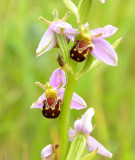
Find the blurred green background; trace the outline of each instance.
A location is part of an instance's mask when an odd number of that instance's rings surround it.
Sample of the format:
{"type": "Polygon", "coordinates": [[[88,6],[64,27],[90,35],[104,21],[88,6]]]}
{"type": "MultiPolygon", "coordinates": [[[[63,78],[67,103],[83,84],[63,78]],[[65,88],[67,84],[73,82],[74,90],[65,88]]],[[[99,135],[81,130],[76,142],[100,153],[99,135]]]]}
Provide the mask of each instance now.
{"type": "MultiPolygon", "coordinates": [[[[44,92],[33,83],[38,80],[42,83],[48,81],[54,69],[58,68],[56,50],[54,49],[36,59],[35,51],[41,38],[48,26],[38,20],[40,15],[49,20],[52,20],[52,12],[54,8],[57,8],[59,12],[59,17],[62,18],[68,10],[64,5],[62,0],[1,0],[0,3],[0,158],[1,160],[4,154],[5,160],[35,160],[40,159],[40,153],[42,148],[49,143],[59,143],[59,137],[58,120],[48,120],[43,117],[40,109],[30,109],[30,105],[44,92]]],[[[119,28],[118,32],[112,37],[107,40],[112,43],[117,39],[122,36],[123,38],[122,42],[116,49],[119,58],[118,67],[113,67],[103,64],[80,79],[75,89],[76,92],[85,99],[89,107],[94,107],[95,111],[95,115],[93,119],[93,124],[96,124],[96,127],[92,134],[94,137],[113,153],[113,160],[133,160],[135,156],[135,73],[135,5],[135,1],[111,0],[107,0],[107,3],[103,5],[97,0],[93,0],[89,21],[91,29],[102,27],[108,24],[111,24],[119,28]]],[[[71,110],[70,124],[73,128],[73,123],[76,118],[81,116],[84,111],[79,111],[71,110]]],[[[73,15],[69,17],[68,22],[72,23],[73,27],[76,27],[75,18],[73,15]]],[[[97,155],[95,159],[100,160],[108,159],[97,155]]],[[[77,4],[79,0],[73,0],[77,4]]]]}

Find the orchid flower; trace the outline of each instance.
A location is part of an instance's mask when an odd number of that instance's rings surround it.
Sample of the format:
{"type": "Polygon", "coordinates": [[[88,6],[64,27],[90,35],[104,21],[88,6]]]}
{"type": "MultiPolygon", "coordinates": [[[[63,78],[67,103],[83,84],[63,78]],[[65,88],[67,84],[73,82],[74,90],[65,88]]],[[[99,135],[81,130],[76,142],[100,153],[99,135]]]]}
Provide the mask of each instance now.
{"type": "Polygon", "coordinates": [[[88,27],[88,23],[84,25],[85,26],[87,31],[82,32],[82,39],[76,43],[74,47],[71,49],[70,54],[71,58],[79,62],[83,61],[89,53],[90,54],[91,54],[96,58],[105,63],[109,65],[116,66],[117,64],[118,58],[116,53],[113,47],[109,42],[104,39],[110,37],[119,29],[110,25],[105,26],[104,28],[100,28],[93,30],[89,31],[88,27]]]}
{"type": "MultiPolygon", "coordinates": [[[[65,72],[59,68],[57,69],[53,72],[49,83],[47,83],[47,88],[49,84],[49,88],[45,89],[45,86],[39,83],[40,82],[36,83],[36,84],[40,86],[42,88],[46,90],[38,99],[35,103],[32,104],[31,108],[39,108],[43,110],[44,105],[44,101],[48,100],[48,98],[51,98],[50,100],[51,102],[49,103],[52,103],[53,99],[50,97],[55,97],[56,94],[56,98],[62,102],[65,89],[64,87],[66,83],[66,81],[65,72]]],[[[87,107],[87,105],[83,99],[78,95],[75,93],[73,93],[72,101],[71,102],[70,109],[75,109],[79,110],[87,107]]],[[[56,99],[53,101],[58,102],[56,99]]],[[[53,106],[54,108],[54,104],[53,102],[53,106]]]]}
{"type": "Polygon", "coordinates": [[[93,46],[94,44],[94,49],[92,53],[91,54],[96,58],[100,60],[109,65],[116,66],[117,64],[118,58],[116,53],[114,49],[111,44],[107,41],[104,39],[110,37],[119,29],[110,25],[108,25],[103,28],[99,28],[91,31],[92,41],[93,46]]]}
{"type": "Polygon", "coordinates": [[[93,129],[92,123],[91,122],[92,118],[94,115],[94,110],[93,108],[89,108],[84,114],[85,115],[82,115],[81,119],[75,121],[74,126],[75,130],[74,130],[71,128],[70,127],[69,134],[69,140],[72,141],[78,134],[82,134],[85,135],[86,138],[87,148],[89,151],[94,151],[98,149],[98,151],[97,152],[102,155],[110,158],[112,157],[112,153],[111,153],[101,144],[91,136],[90,135],[93,129]]]}
{"type": "Polygon", "coordinates": [[[76,36],[81,33],[76,29],[72,28],[71,24],[68,23],[61,20],[57,22],[47,22],[50,24],[49,27],[44,34],[40,42],[36,51],[36,56],[39,56],[43,54],[43,53],[48,51],[55,46],[57,42],[56,33],[59,34],[63,34],[65,35],[67,39],[72,39],[74,41],[75,36],[76,36]]]}
{"type": "Polygon", "coordinates": [[[56,148],[57,150],[58,146],[59,145],[54,145],[54,146],[51,144],[50,144],[46,146],[42,149],[41,154],[41,156],[42,160],[54,160],[55,158],[55,154],[53,153],[56,148]]]}

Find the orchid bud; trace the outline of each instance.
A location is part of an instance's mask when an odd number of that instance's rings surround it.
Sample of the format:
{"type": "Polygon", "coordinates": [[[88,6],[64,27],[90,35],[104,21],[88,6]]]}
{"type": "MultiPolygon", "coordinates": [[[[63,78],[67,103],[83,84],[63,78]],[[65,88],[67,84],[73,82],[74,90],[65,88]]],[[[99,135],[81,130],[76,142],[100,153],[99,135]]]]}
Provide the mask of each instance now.
{"type": "Polygon", "coordinates": [[[85,24],[87,22],[90,11],[92,0],[80,0],[78,7],[78,10],[80,18],[80,24],[85,24]]]}
{"type": "Polygon", "coordinates": [[[79,134],[77,137],[76,135],[76,137],[71,144],[68,155],[67,156],[66,160],[79,160],[79,159],[82,155],[84,151],[86,144],[86,140],[84,135],[79,134]]]}
{"type": "Polygon", "coordinates": [[[41,154],[41,156],[42,160],[54,160],[55,158],[55,154],[53,153],[56,148],[57,150],[58,146],[59,145],[54,145],[54,146],[51,144],[50,144],[46,146],[42,149],[41,154]]]}

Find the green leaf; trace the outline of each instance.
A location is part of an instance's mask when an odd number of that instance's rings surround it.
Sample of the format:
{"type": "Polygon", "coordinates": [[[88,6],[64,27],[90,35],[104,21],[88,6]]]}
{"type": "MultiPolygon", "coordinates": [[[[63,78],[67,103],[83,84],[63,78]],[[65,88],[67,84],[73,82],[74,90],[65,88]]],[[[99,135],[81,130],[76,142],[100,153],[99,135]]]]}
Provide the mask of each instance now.
{"type": "Polygon", "coordinates": [[[93,61],[94,57],[90,54],[89,54],[86,59],[82,67],[78,73],[77,72],[76,79],[78,79],[90,71],[91,66],[93,63],[93,61]]]}
{"type": "Polygon", "coordinates": [[[80,134],[72,141],[67,157],[66,160],[79,160],[79,159],[82,155],[86,146],[86,140],[84,135],[80,134]]]}
{"type": "Polygon", "coordinates": [[[112,45],[114,49],[118,46],[123,38],[121,37],[115,41],[112,45]]]}
{"type": "Polygon", "coordinates": [[[91,160],[96,156],[98,149],[92,152],[93,153],[88,154],[80,159],[81,160],[91,160]]]}

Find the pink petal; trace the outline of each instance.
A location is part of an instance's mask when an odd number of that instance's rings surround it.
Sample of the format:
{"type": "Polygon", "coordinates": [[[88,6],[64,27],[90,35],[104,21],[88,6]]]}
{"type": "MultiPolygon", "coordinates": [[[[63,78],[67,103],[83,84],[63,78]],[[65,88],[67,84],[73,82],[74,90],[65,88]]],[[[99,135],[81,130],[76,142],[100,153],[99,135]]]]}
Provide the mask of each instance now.
{"type": "Polygon", "coordinates": [[[108,25],[103,28],[99,28],[94,30],[91,30],[91,34],[93,39],[97,36],[95,35],[103,34],[99,37],[103,38],[106,38],[111,37],[114,33],[115,35],[115,32],[119,29],[111,25],[108,25]]]}
{"type": "Polygon", "coordinates": [[[100,60],[109,65],[116,66],[117,64],[118,58],[116,53],[114,49],[110,43],[105,40],[101,38],[97,38],[92,41],[92,42],[94,45],[94,49],[92,53],[91,54],[96,58],[100,60]]]}
{"type": "Polygon", "coordinates": [[[58,21],[60,22],[55,22],[50,25],[49,28],[55,32],[59,34],[64,34],[68,39],[72,39],[74,41],[75,36],[79,35],[81,33],[77,30],[79,29],[76,29],[72,28],[71,24],[66,23],[68,22],[58,21]]]}
{"type": "Polygon", "coordinates": [[[49,28],[55,32],[59,34],[62,34],[63,33],[65,29],[72,28],[71,24],[66,23],[68,22],[58,21],[60,22],[55,22],[50,25],[49,28]]]}
{"type": "Polygon", "coordinates": [[[53,153],[54,149],[53,145],[50,144],[46,146],[42,149],[41,154],[42,159],[44,159],[49,156],[53,153]]]}
{"type": "MultiPolygon", "coordinates": [[[[72,101],[71,102],[70,109],[74,109],[79,110],[87,107],[87,105],[83,99],[78,95],[75,93],[73,93],[72,101]]],[[[63,99],[63,95],[64,95],[65,88],[60,88],[62,89],[58,90],[58,96],[62,99],[63,99]]]]}
{"type": "Polygon", "coordinates": [[[87,148],[89,151],[93,151],[97,149],[98,147],[98,153],[102,155],[107,157],[112,158],[112,153],[109,152],[105,147],[92,137],[90,136],[88,136],[87,139],[87,148]]]}
{"type": "Polygon", "coordinates": [[[69,140],[71,143],[76,136],[77,136],[77,132],[71,128],[69,130],[69,140]]]}
{"type": "Polygon", "coordinates": [[[81,32],[78,31],[78,29],[71,28],[67,28],[64,30],[64,34],[65,34],[67,38],[72,39],[73,43],[74,41],[75,36],[79,35],[81,32]]]}
{"type": "Polygon", "coordinates": [[[82,109],[87,108],[87,104],[86,103],[79,95],[74,92],[72,98],[70,109],[74,109],[78,110],[82,109]]]}
{"type": "Polygon", "coordinates": [[[37,101],[32,104],[30,108],[38,108],[42,109],[43,105],[42,101],[43,102],[46,98],[45,95],[45,91],[38,99],[37,101]]]}
{"type": "Polygon", "coordinates": [[[57,42],[56,37],[53,31],[49,28],[48,28],[42,38],[40,42],[36,51],[36,55],[39,56],[43,54],[43,53],[48,51],[52,48],[53,48],[56,43],[57,42]]]}
{"type": "Polygon", "coordinates": [[[60,97],[61,100],[63,100],[63,99],[65,88],[60,88],[57,92],[59,97],[60,97]]]}
{"type": "Polygon", "coordinates": [[[93,108],[89,108],[84,114],[85,115],[82,115],[81,119],[75,121],[74,126],[75,130],[81,133],[83,133],[87,135],[88,135],[91,133],[93,126],[92,128],[92,123],[91,122],[93,115],[94,117],[94,113],[95,113],[93,108]]]}
{"type": "Polygon", "coordinates": [[[66,82],[65,72],[59,68],[55,70],[52,74],[52,75],[50,79],[50,83],[53,88],[55,88],[60,87],[60,88],[65,86],[66,82]]]}

